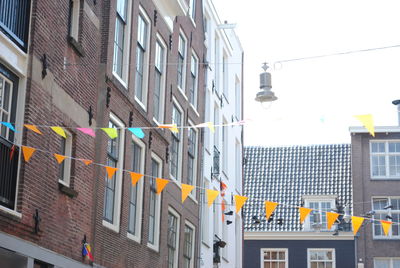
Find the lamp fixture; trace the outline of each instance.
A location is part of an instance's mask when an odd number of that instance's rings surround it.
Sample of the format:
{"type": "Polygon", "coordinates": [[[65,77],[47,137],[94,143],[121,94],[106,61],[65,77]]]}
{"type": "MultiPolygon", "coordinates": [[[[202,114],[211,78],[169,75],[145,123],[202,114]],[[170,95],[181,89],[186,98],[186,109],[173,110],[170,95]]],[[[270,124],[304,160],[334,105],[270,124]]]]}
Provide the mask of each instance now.
{"type": "Polygon", "coordinates": [[[232,211],[224,212],[224,214],[228,216],[232,216],[233,215],[233,211],[231,210],[232,211]]]}
{"type": "Polygon", "coordinates": [[[344,213],[343,220],[347,223],[349,223],[351,219],[350,210],[350,209],[349,205],[346,205],[344,209],[344,213]]]}
{"type": "Polygon", "coordinates": [[[226,222],[227,226],[228,225],[232,224],[232,221],[228,220],[226,222]]]}
{"type": "Polygon", "coordinates": [[[256,101],[261,103],[261,104],[265,102],[271,102],[277,100],[277,98],[274,93],[274,92],[271,91],[272,86],[271,83],[271,74],[266,71],[270,67],[266,64],[268,63],[263,63],[262,69],[265,71],[260,74],[260,90],[256,95],[255,101],[256,99],[256,101]]]}

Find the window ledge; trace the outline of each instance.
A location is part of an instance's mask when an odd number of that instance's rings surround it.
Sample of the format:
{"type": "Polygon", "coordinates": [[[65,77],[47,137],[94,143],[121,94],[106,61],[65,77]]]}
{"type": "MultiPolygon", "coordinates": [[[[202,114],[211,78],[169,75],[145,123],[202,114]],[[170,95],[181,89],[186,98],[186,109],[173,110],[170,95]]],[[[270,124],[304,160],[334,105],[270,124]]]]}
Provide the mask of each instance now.
{"type": "Polygon", "coordinates": [[[141,240],[140,242],[140,237],[138,236],[136,236],[128,232],[127,234],[127,238],[140,244],[141,240]]]}
{"type": "Polygon", "coordinates": [[[74,198],[78,196],[78,192],[71,188],[59,182],[58,184],[60,192],[64,193],[65,194],[71,198],[74,198]]]}
{"type": "Polygon", "coordinates": [[[136,94],[134,98],[136,102],[141,108],[144,112],[147,112],[146,105],[147,104],[145,104],[136,97],[136,94]]]}
{"type": "Polygon", "coordinates": [[[159,253],[159,249],[158,246],[148,243],[147,242],[147,247],[154,251],[154,252],[159,253]]]}
{"type": "Polygon", "coordinates": [[[2,214],[10,217],[19,220],[22,218],[22,214],[14,210],[12,210],[2,206],[0,206],[0,213],[2,214]]]}
{"type": "Polygon", "coordinates": [[[104,220],[102,222],[103,226],[107,228],[116,233],[119,233],[119,226],[112,224],[104,220]]]}
{"type": "Polygon", "coordinates": [[[74,49],[81,57],[85,57],[85,52],[81,44],[71,36],[68,36],[68,41],[69,43],[74,49]]]}
{"type": "Polygon", "coordinates": [[[179,91],[186,101],[188,101],[188,99],[183,89],[182,89],[178,86],[177,85],[178,91],[179,91]]]}
{"type": "Polygon", "coordinates": [[[399,241],[400,239],[400,237],[393,238],[389,237],[385,238],[386,237],[374,237],[373,240],[376,241],[393,241],[391,240],[395,241],[399,241]]]}
{"type": "Polygon", "coordinates": [[[106,81],[109,81],[122,92],[127,93],[128,89],[127,83],[120,78],[118,74],[113,71],[112,73],[112,77],[106,76],[106,81]]]}
{"type": "Polygon", "coordinates": [[[374,181],[399,181],[400,179],[400,177],[371,177],[371,180],[374,181]]]}
{"type": "Polygon", "coordinates": [[[194,112],[199,118],[200,116],[195,106],[191,103],[190,102],[190,106],[194,112]]]}

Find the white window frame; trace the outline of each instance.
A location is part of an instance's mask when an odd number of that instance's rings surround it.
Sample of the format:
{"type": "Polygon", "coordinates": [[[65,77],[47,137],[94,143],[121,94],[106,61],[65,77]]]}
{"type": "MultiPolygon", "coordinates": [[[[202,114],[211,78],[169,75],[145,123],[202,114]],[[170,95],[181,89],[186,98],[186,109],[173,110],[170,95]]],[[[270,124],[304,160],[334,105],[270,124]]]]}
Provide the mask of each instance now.
{"type": "MultiPolygon", "coordinates": [[[[386,215],[390,215],[391,216],[393,212],[400,215],[400,209],[398,210],[388,209],[384,209],[380,210],[374,209],[374,199],[387,199],[389,206],[392,202],[391,199],[400,199],[400,196],[374,196],[372,197],[371,198],[371,209],[376,212],[373,216],[373,217],[376,221],[375,220],[372,224],[372,231],[373,239],[386,240],[400,240],[400,231],[399,229],[399,234],[397,236],[393,236],[393,232],[392,230],[394,226],[392,225],[389,230],[389,232],[387,236],[384,235],[383,230],[382,231],[382,235],[376,235],[375,232],[375,225],[377,225],[381,226],[381,222],[378,222],[379,220],[392,221],[392,220],[384,218],[376,218],[377,213],[382,215],[382,216],[386,215]]],[[[393,222],[394,225],[397,222],[393,222]]]]}
{"type": "MultiPolygon", "coordinates": [[[[170,206],[168,208],[168,214],[170,213],[177,218],[177,222],[176,241],[176,247],[174,259],[174,268],[178,268],[179,258],[180,234],[180,214],[174,209],[170,206]]],[[[167,257],[168,255],[168,243],[167,245],[167,257]]],[[[167,261],[167,265],[168,267],[168,263],[167,261]]],[[[168,233],[168,229],[167,232],[168,233]]],[[[168,234],[167,235],[168,238],[168,234]]]]}
{"type": "MultiPolygon", "coordinates": [[[[195,249],[196,243],[195,239],[196,235],[196,228],[190,221],[186,220],[185,221],[185,228],[187,224],[188,228],[189,227],[193,230],[192,237],[192,249],[191,247],[192,253],[192,257],[190,263],[190,268],[192,268],[194,267],[195,259],[195,249]]],[[[185,247],[185,241],[184,239],[184,243],[183,247],[185,247]]],[[[184,233],[184,230],[183,231],[184,233]]]]}
{"type": "MultiPolygon", "coordinates": [[[[157,47],[157,42],[162,48],[164,53],[163,54],[163,58],[161,59],[162,63],[162,68],[160,86],[160,98],[159,111],[160,115],[159,118],[154,117],[154,112],[153,112],[153,121],[158,125],[163,123],[165,119],[165,115],[164,111],[165,107],[165,94],[166,80],[166,76],[167,64],[166,66],[167,60],[167,47],[161,36],[157,33],[156,44],[157,47]]],[[[155,66],[157,63],[157,55],[158,57],[157,53],[155,56],[155,66]]],[[[154,72],[158,72],[155,69],[154,72]]],[[[152,105],[154,106],[154,100],[152,105]]],[[[156,65],[155,68],[157,68],[156,65]]],[[[154,107],[153,110],[154,111],[154,107]]]]}
{"type": "Polygon", "coordinates": [[[115,186],[114,207],[113,224],[103,219],[102,222],[103,226],[104,226],[118,233],[119,233],[120,227],[121,202],[122,192],[123,169],[124,165],[124,154],[125,136],[125,132],[121,129],[125,128],[125,124],[118,117],[112,113],[110,113],[109,121],[112,121],[116,126],[120,128],[119,135],[120,140],[119,149],[118,153],[119,155],[117,166],[117,171],[116,171],[113,179],[116,179],[115,186]]]}
{"type": "MultiPolygon", "coordinates": [[[[134,187],[137,187],[136,202],[135,228],[135,232],[133,235],[129,230],[129,223],[130,211],[128,206],[128,220],[127,237],[139,243],[141,242],[142,219],[143,199],[143,188],[144,180],[140,179],[134,187]]],[[[140,168],[139,173],[144,174],[145,164],[146,146],[144,142],[132,134],[132,142],[137,144],[141,149],[141,154],[140,159],[141,157],[140,168]]],[[[132,184],[130,184],[130,192],[132,189],[132,184]]],[[[130,194],[129,197],[130,199],[130,194]]]]}
{"type": "Polygon", "coordinates": [[[208,207],[207,204],[205,189],[209,189],[209,180],[206,178],[204,178],[203,183],[203,188],[204,188],[202,196],[202,215],[201,219],[202,223],[201,234],[201,239],[202,243],[206,245],[208,248],[210,245],[210,212],[208,207]]]}
{"type": "Polygon", "coordinates": [[[387,180],[394,179],[398,180],[400,179],[400,175],[391,176],[390,174],[389,163],[389,156],[395,156],[399,155],[400,157],[400,153],[389,153],[389,143],[400,143],[400,139],[395,139],[391,140],[371,140],[369,144],[370,150],[369,148],[370,156],[370,171],[371,179],[375,179],[377,180],[381,179],[387,180]],[[375,156],[373,155],[385,156],[385,171],[386,175],[384,176],[375,176],[373,175],[372,156],[375,156]],[[385,147],[385,152],[383,153],[373,153],[372,150],[372,144],[374,143],[384,143],[385,147]]]}
{"type": "Polygon", "coordinates": [[[229,83],[228,79],[229,65],[228,55],[226,51],[224,49],[223,53],[222,62],[222,79],[223,93],[225,97],[225,98],[229,103],[229,83]]]}
{"type": "Polygon", "coordinates": [[[80,16],[81,0],[70,0],[72,3],[72,10],[70,10],[70,14],[71,16],[70,21],[70,25],[69,34],[74,40],[78,42],[79,34],[79,20],[80,16]]]}
{"type": "Polygon", "coordinates": [[[400,258],[398,257],[374,257],[374,267],[377,267],[376,261],[381,260],[385,261],[385,260],[390,262],[389,264],[389,268],[393,268],[394,267],[393,265],[393,261],[400,261],[400,258]]]}
{"type": "MultiPolygon", "coordinates": [[[[132,1],[127,1],[126,20],[124,31],[123,59],[127,60],[130,56],[130,43],[131,23],[131,19],[132,1]]],[[[129,62],[122,61],[122,77],[116,72],[115,68],[115,35],[114,33],[113,52],[113,58],[112,73],[115,78],[127,89],[128,87],[129,66],[129,62]]],[[[114,30],[116,33],[116,25],[118,18],[116,14],[116,17],[114,26],[114,30]]],[[[116,5],[119,3],[117,2],[122,0],[116,0],[116,5]]],[[[117,14],[117,7],[115,7],[115,10],[117,14]]]]}
{"type": "Polygon", "coordinates": [[[196,0],[190,0],[189,3],[189,11],[188,9],[189,16],[194,26],[196,27],[195,19],[196,17],[196,0]]]}
{"type": "Polygon", "coordinates": [[[190,80],[189,91],[189,102],[191,107],[197,112],[198,100],[198,95],[199,69],[199,59],[196,53],[192,49],[190,75],[191,76],[190,80]],[[192,84],[192,74],[195,78],[194,94],[193,103],[190,97],[190,88],[192,87],[191,82],[192,84]],[[193,74],[193,66],[195,69],[194,70],[195,73],[193,74]],[[193,65],[194,62],[196,65],[195,67],[193,65]]]}
{"type": "MultiPolygon", "coordinates": [[[[321,202],[330,202],[331,208],[331,210],[336,208],[335,204],[336,196],[320,196],[316,195],[318,196],[303,196],[303,198],[305,202],[305,207],[309,208],[310,206],[310,202],[318,202],[320,207],[321,202]]],[[[314,231],[314,230],[311,225],[311,217],[313,217],[313,211],[319,212],[320,216],[320,221],[322,224],[323,211],[322,213],[321,208],[317,209],[319,210],[313,210],[310,214],[305,220],[303,224],[304,230],[305,231],[314,231]]],[[[322,226],[323,227],[319,230],[321,231],[331,231],[335,228],[333,224],[330,230],[326,229],[322,226]]]]}
{"type": "Polygon", "coordinates": [[[288,248],[261,248],[260,251],[260,268],[264,268],[264,257],[265,251],[283,252],[285,252],[285,268],[287,268],[289,267],[288,263],[289,264],[288,252],[288,248]]]}
{"type": "Polygon", "coordinates": [[[187,101],[187,97],[185,93],[186,87],[186,80],[187,60],[187,56],[188,48],[187,50],[188,45],[187,38],[183,31],[181,30],[180,29],[178,40],[178,57],[180,57],[179,46],[180,48],[181,37],[184,41],[184,49],[183,53],[184,53],[183,57],[182,76],[182,88],[179,84],[178,77],[177,80],[177,87],[178,89],[182,94],[187,101]]]}
{"type": "Polygon", "coordinates": [[[65,134],[66,136],[64,146],[65,151],[63,155],[67,156],[62,163],[64,165],[63,168],[63,181],[60,177],[58,181],[63,185],[67,187],[70,187],[71,172],[72,151],[73,135],[68,130],[64,129],[65,134]]]}
{"type": "MultiPolygon", "coordinates": [[[[224,215],[224,221],[220,221],[222,222],[222,240],[226,242],[226,243],[225,247],[221,249],[222,253],[221,255],[223,260],[227,263],[229,263],[229,248],[230,242],[228,236],[228,226],[226,223],[226,218],[224,215]]],[[[222,214],[226,211],[222,211],[222,204],[221,206],[221,212],[220,219],[216,219],[218,220],[222,220],[221,219],[224,214],[222,214]]],[[[226,205],[228,204],[225,199],[226,198],[222,198],[221,205],[223,201],[226,205]]]]}
{"type": "MultiPolygon", "coordinates": [[[[216,205],[220,203],[220,198],[221,197],[217,196],[212,205],[213,213],[213,220],[212,218],[213,224],[213,232],[212,236],[214,239],[215,235],[220,236],[220,231],[219,229],[221,220],[220,205],[216,205]]],[[[213,190],[218,191],[214,186],[213,190]]]]}
{"type": "Polygon", "coordinates": [[[220,66],[220,41],[221,39],[217,33],[218,32],[215,32],[214,43],[214,74],[215,90],[217,94],[220,94],[220,70],[221,69],[220,66]]]}
{"type": "MultiPolygon", "coordinates": [[[[197,184],[197,176],[198,174],[197,169],[198,165],[198,161],[199,147],[198,149],[199,141],[199,132],[197,128],[195,128],[193,122],[190,120],[188,120],[190,128],[188,128],[188,140],[189,138],[189,131],[192,130],[194,131],[196,136],[195,141],[195,153],[194,157],[193,174],[193,182],[190,184],[196,186],[197,184]]],[[[189,197],[191,197],[195,202],[196,198],[196,191],[194,190],[190,192],[189,197]]],[[[188,146],[189,148],[189,144],[188,142],[188,146]]]]}
{"type": "MultiPolygon", "coordinates": [[[[178,154],[177,173],[177,178],[173,175],[172,175],[170,171],[170,177],[173,178],[174,183],[181,182],[182,172],[182,166],[183,146],[183,133],[182,129],[179,129],[178,136],[179,134],[179,143],[178,154]]],[[[181,120],[180,124],[177,125],[179,126],[183,126],[184,114],[184,112],[182,108],[176,99],[173,96],[173,106],[171,107],[176,107],[179,112],[181,113],[181,120]]],[[[171,135],[174,135],[174,133],[171,133],[171,135]]],[[[168,169],[171,171],[171,168],[168,169]]]]}
{"type": "MultiPolygon", "coordinates": [[[[137,96],[136,80],[137,78],[137,58],[135,64],[135,87],[134,91],[135,91],[134,97],[136,101],[145,111],[147,110],[148,94],[148,86],[149,64],[150,47],[151,29],[151,21],[143,8],[139,4],[139,14],[137,18],[138,22],[141,17],[147,25],[147,28],[145,49],[143,57],[143,64],[142,89],[141,87],[142,101],[137,96]]],[[[138,44],[139,32],[139,26],[137,34],[136,51],[140,49],[138,44]]]]}
{"type": "MultiPolygon", "coordinates": [[[[221,152],[222,158],[222,170],[226,176],[227,179],[229,179],[228,176],[228,166],[229,150],[228,146],[229,142],[229,134],[228,127],[222,127],[222,148],[221,152]]],[[[228,123],[224,116],[222,120],[223,124],[223,125],[227,125],[228,123]]]]}
{"type": "Polygon", "coordinates": [[[242,181],[243,183],[242,176],[242,147],[240,142],[236,139],[235,146],[235,167],[236,165],[235,174],[235,185],[236,191],[240,194],[241,194],[242,188],[242,181]]]}
{"type": "MultiPolygon", "coordinates": [[[[335,268],[336,266],[336,258],[335,249],[333,248],[307,248],[307,267],[310,268],[311,268],[311,261],[310,256],[311,258],[311,252],[314,251],[331,251],[332,253],[332,268],[335,268]]],[[[324,261],[326,260],[322,260],[320,261],[324,261]]]]}
{"type": "Polygon", "coordinates": [[[240,79],[236,76],[235,81],[235,114],[238,120],[240,120],[242,119],[241,112],[241,103],[242,98],[241,85],[240,79]]]}
{"type": "MultiPolygon", "coordinates": [[[[156,195],[157,200],[156,204],[155,227],[154,240],[154,244],[151,244],[151,243],[147,241],[147,246],[157,252],[159,252],[160,232],[160,228],[161,208],[161,202],[162,194],[164,193],[161,193],[156,195]]],[[[159,169],[158,173],[162,176],[163,164],[162,166],[163,161],[162,160],[159,156],[152,152],[151,153],[151,158],[159,164],[159,169]]]]}

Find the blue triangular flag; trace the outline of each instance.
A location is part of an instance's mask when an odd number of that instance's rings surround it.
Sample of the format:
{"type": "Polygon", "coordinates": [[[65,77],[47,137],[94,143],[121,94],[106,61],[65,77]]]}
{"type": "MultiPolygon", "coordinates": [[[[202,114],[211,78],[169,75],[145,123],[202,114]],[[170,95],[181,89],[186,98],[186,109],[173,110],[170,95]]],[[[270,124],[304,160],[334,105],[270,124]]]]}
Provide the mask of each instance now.
{"type": "Polygon", "coordinates": [[[141,139],[145,137],[145,135],[141,128],[128,128],[129,132],[130,131],[136,136],[141,139]]]}
{"type": "Polygon", "coordinates": [[[11,130],[15,132],[16,132],[16,131],[12,124],[8,122],[2,122],[0,123],[7,127],[11,130]]]}

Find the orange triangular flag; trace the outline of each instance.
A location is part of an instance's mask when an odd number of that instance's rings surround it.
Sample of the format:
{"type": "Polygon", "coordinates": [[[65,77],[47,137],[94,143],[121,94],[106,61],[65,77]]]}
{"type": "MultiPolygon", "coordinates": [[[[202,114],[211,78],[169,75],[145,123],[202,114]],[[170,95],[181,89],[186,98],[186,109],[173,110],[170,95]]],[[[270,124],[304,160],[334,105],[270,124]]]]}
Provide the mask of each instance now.
{"type": "Polygon", "coordinates": [[[237,215],[238,214],[240,210],[243,206],[247,200],[249,198],[247,197],[238,195],[234,195],[236,211],[237,215]]]}
{"type": "Polygon", "coordinates": [[[362,217],[351,216],[352,220],[353,234],[356,235],[364,220],[364,218],[362,217]]]}
{"type": "Polygon", "coordinates": [[[34,131],[34,132],[39,134],[42,135],[41,131],[34,125],[24,124],[24,126],[30,130],[34,131]]]}
{"type": "Polygon", "coordinates": [[[86,166],[90,165],[93,161],[92,160],[82,159],[81,160],[86,166]]]}
{"type": "Polygon", "coordinates": [[[332,226],[335,222],[339,215],[338,213],[330,212],[326,212],[327,220],[327,228],[329,231],[332,227],[332,226]]]}
{"type": "Polygon", "coordinates": [[[182,192],[182,203],[184,202],[190,193],[194,188],[194,186],[192,185],[185,184],[181,184],[182,192]]]}
{"type": "Polygon", "coordinates": [[[160,194],[168,183],[170,182],[169,180],[161,178],[156,178],[156,190],[157,194],[160,194]]]}
{"type": "Polygon", "coordinates": [[[61,164],[63,162],[66,157],[66,156],[58,154],[53,153],[55,154],[54,155],[58,163],[61,164]]]}
{"type": "Polygon", "coordinates": [[[385,236],[387,236],[389,232],[390,228],[392,224],[392,222],[388,221],[380,220],[385,236]]]}
{"type": "Polygon", "coordinates": [[[300,223],[302,224],[307,216],[309,215],[312,210],[313,209],[303,207],[299,207],[300,219],[300,223]]]}
{"type": "Polygon", "coordinates": [[[130,172],[132,186],[135,186],[137,182],[141,179],[143,175],[138,173],[132,172],[130,172]]]}
{"type": "Polygon", "coordinates": [[[27,162],[29,161],[32,155],[36,150],[36,149],[30,147],[22,146],[23,156],[24,156],[24,160],[27,162]]]}
{"type": "Polygon", "coordinates": [[[112,179],[115,173],[118,169],[118,168],[107,166],[105,166],[107,173],[108,179],[112,179]]]}
{"type": "Polygon", "coordinates": [[[212,207],[211,206],[213,203],[215,199],[216,199],[220,192],[215,190],[207,189],[206,188],[207,201],[208,207],[212,207]]]}
{"type": "Polygon", "coordinates": [[[275,202],[265,201],[265,206],[266,216],[267,220],[268,220],[278,205],[279,204],[275,202]]]}

